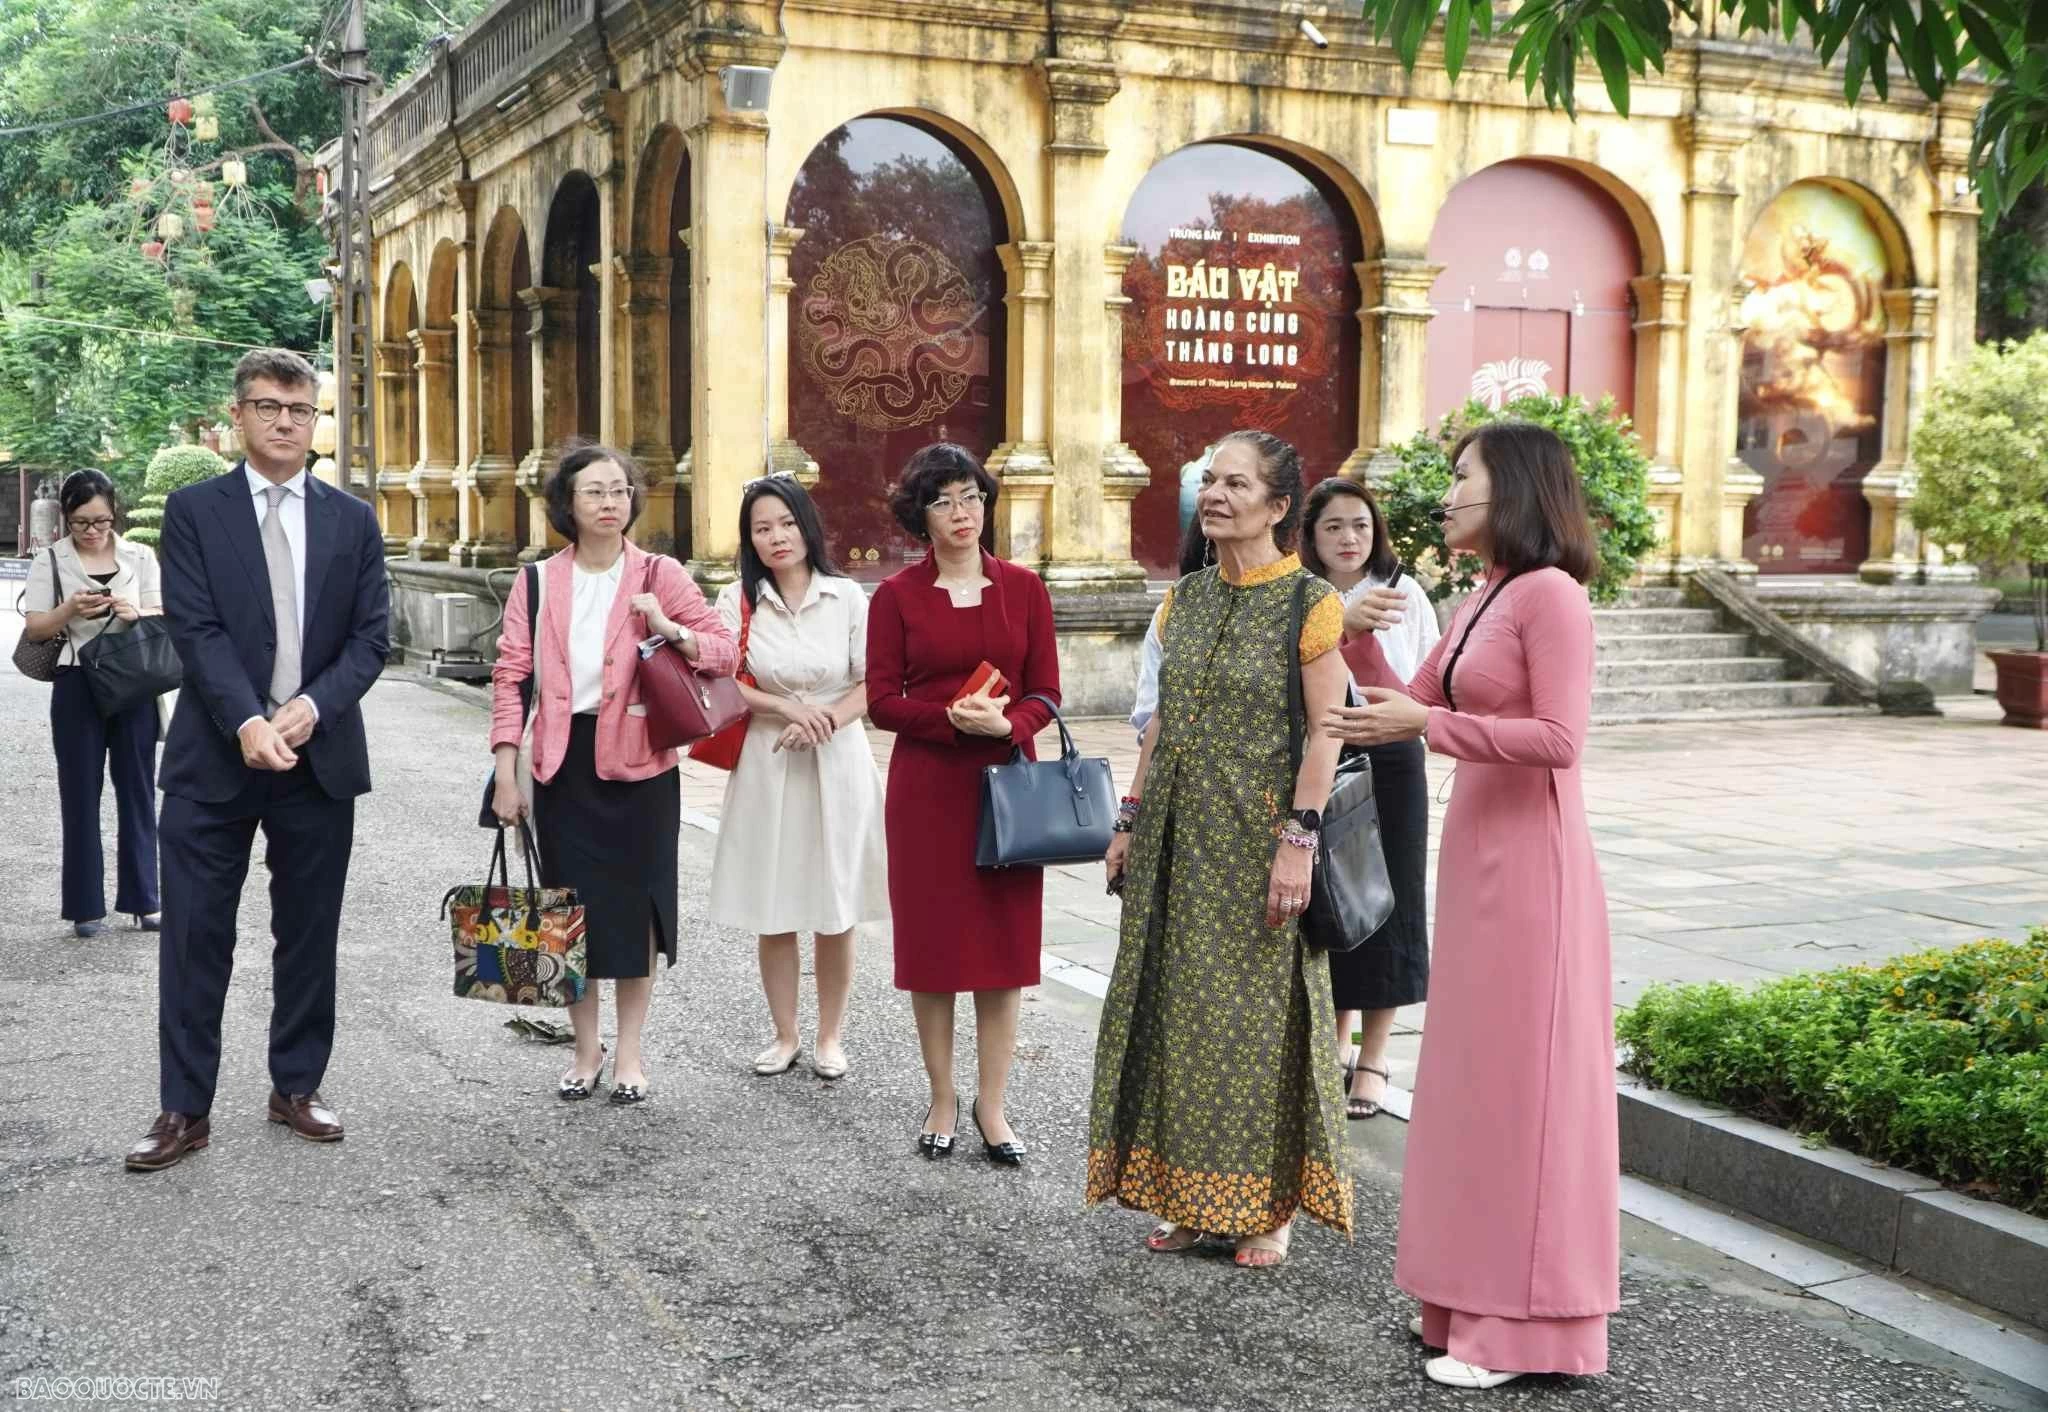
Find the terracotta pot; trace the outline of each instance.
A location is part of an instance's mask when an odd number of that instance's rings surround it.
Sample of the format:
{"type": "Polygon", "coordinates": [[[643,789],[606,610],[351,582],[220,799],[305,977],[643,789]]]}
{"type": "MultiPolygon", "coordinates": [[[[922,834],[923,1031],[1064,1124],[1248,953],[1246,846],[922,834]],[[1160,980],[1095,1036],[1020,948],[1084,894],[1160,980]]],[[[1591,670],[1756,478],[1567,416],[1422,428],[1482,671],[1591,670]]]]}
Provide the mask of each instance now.
{"type": "Polygon", "coordinates": [[[2002,723],[2012,726],[2048,729],[2048,653],[2019,651],[1995,652],[1987,653],[1995,665],[1997,675],[1996,698],[2005,712],[2002,723]]]}

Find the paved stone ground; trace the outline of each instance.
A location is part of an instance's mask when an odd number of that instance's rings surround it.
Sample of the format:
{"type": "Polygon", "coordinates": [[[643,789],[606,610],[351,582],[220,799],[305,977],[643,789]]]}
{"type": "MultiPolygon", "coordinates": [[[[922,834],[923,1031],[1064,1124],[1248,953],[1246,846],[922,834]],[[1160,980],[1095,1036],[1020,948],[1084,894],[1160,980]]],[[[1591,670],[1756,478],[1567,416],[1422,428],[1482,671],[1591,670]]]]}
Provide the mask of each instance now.
{"type": "MultiPolygon", "coordinates": [[[[1034,1154],[1021,1174],[996,1170],[967,1152],[936,1166],[911,1155],[923,1093],[907,1003],[889,987],[885,931],[863,941],[844,1082],[753,1078],[746,1066],[765,1030],[749,939],[711,928],[701,915],[710,839],[684,830],[684,960],[661,986],[649,1039],[655,1099],[639,1111],[559,1104],[550,1092],[564,1053],[513,1038],[497,1009],[452,1000],[439,896],[481,869],[485,838],[469,824],[484,762],[482,716],[473,703],[391,679],[367,703],[379,789],[361,805],[342,954],[340,1043],[326,1088],[351,1131],[337,1148],[302,1145],[262,1120],[266,903],[259,869],[243,905],[243,972],[231,993],[213,1147],[166,1174],[133,1177],[118,1162],[155,1110],[154,945],[129,930],[79,944],[55,918],[57,834],[41,688],[0,670],[0,963],[14,979],[0,1055],[0,1399],[32,1375],[217,1376],[221,1406],[240,1408],[1025,1408],[1444,1408],[1459,1399],[1425,1383],[1390,1276],[1402,1125],[1353,1124],[1360,1193],[1356,1242],[1304,1230],[1284,1271],[1241,1273],[1219,1258],[1148,1255],[1139,1216],[1079,1208],[1094,1012],[1073,990],[1044,986],[1026,1003],[1012,1112],[1034,1154]]],[[[1630,1219],[1612,1373],[1603,1379],[1532,1379],[1492,1394],[1487,1405],[1642,1409],[1932,1409],[2041,1406],[2028,1391],[1630,1219]]],[[[1999,833],[1996,809],[1969,827],[1999,833]]]]}

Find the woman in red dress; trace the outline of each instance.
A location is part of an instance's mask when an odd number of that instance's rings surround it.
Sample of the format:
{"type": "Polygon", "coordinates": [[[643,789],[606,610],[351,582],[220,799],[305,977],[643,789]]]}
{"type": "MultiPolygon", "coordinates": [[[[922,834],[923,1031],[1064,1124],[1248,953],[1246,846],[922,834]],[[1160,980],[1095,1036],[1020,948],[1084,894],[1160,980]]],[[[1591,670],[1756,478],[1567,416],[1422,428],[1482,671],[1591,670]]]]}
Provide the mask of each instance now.
{"type": "Polygon", "coordinates": [[[869,711],[876,727],[897,734],[887,782],[885,818],[897,988],[910,992],[932,1094],[917,1148],[929,1160],[951,1155],[959,1113],[952,1065],[956,995],[970,990],[975,996],[979,1080],[972,1113],[991,1162],[1019,1166],[1025,1153],[1006,1117],[1005,1097],[1023,987],[1040,982],[1042,872],[1036,868],[978,869],[975,862],[983,767],[1006,762],[1016,748],[1035,758],[1033,739],[1051,720],[1051,710],[1030,695],[1061,700],[1050,596],[1037,575],[988,552],[997,483],[962,447],[941,443],[914,454],[892,494],[892,510],[905,530],[932,545],[928,557],[879,585],[867,623],[869,711]],[[962,690],[985,661],[1002,679],[963,697],[962,690]]]}

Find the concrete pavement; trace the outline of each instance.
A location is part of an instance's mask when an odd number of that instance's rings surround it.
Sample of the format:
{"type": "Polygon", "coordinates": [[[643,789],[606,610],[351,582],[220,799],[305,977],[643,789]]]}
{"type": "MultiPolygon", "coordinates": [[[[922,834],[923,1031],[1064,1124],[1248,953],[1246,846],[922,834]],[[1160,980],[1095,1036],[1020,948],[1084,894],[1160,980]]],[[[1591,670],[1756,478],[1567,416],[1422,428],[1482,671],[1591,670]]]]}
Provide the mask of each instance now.
{"type": "MultiPolygon", "coordinates": [[[[168,1173],[134,1177],[118,1161],[155,1111],[154,939],[124,930],[81,944],[55,919],[57,847],[43,688],[0,670],[0,961],[14,978],[0,1060],[0,1400],[38,1375],[216,1377],[219,1406],[242,1408],[1152,1408],[1447,1408],[1461,1397],[1427,1385],[1403,1328],[1412,1305],[1390,1285],[1402,1127],[1386,1121],[1352,1125],[1360,1190],[1357,1240],[1304,1230],[1284,1271],[1242,1273],[1220,1259],[1148,1255],[1140,1216],[1079,1208],[1094,1011],[1076,990],[1044,986],[1025,1005],[1012,1114],[1033,1155],[1022,1173],[990,1168],[969,1139],[947,1164],[912,1156],[924,1090],[906,1001],[890,988],[885,928],[861,944],[845,1081],[754,1078],[746,1067],[766,1029],[749,939],[712,928],[701,915],[710,839],[686,828],[682,844],[683,962],[662,982],[649,1035],[654,1101],[631,1112],[552,1098],[564,1053],[512,1037],[501,1009],[452,999],[440,894],[481,872],[487,839],[470,822],[486,755],[478,706],[398,679],[379,684],[366,703],[379,790],[361,804],[342,955],[340,1044],[325,1090],[350,1126],[345,1143],[316,1149],[263,1122],[267,913],[260,867],[250,881],[212,1147],[168,1173]]],[[[1649,1226],[1627,1219],[1624,1299],[1606,1379],[1533,1379],[1484,1396],[1488,1405],[1638,1409],[1847,1407],[1900,1412],[2040,1405],[2029,1391],[1649,1226]]],[[[961,1054],[972,1053],[972,1015],[962,1009],[961,1054]]]]}

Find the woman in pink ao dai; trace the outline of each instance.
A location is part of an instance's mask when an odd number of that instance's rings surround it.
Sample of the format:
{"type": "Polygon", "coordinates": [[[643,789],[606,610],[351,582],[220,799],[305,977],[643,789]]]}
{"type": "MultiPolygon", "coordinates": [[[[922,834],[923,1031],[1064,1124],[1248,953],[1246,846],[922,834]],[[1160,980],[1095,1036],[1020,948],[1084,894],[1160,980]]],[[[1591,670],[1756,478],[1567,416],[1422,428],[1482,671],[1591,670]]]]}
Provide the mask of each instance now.
{"type": "Polygon", "coordinates": [[[1607,1318],[1619,1305],[1618,1155],[1609,938],[1604,892],[1584,807],[1580,766],[1591,703],[1595,641],[1586,589],[1597,558],[1582,491],[1569,451],[1547,428],[1505,421],[1478,428],[1458,443],[1443,519],[1448,547],[1484,560],[1487,576],[1405,688],[1367,635],[1345,649],[1369,704],[1335,709],[1326,725],[1343,740],[1369,745],[1424,734],[1430,749],[1458,761],[1440,849],[1431,990],[1408,1137],[1395,1280],[1423,1303],[1411,1331],[1446,1354],[1428,1362],[1429,1377],[1447,1385],[1487,1389],[1526,1373],[1596,1374],[1607,1369],[1607,1318]]]}

